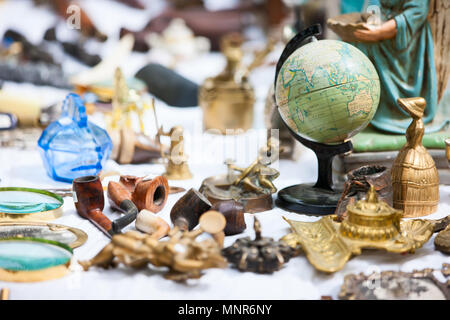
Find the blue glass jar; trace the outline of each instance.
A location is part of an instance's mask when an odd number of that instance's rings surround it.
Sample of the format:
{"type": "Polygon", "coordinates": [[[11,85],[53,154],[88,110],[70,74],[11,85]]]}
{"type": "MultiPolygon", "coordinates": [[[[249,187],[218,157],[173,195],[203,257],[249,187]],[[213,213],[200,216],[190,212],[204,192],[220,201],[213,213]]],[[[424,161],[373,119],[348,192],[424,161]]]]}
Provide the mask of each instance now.
{"type": "Polygon", "coordinates": [[[43,132],[38,142],[42,158],[48,175],[54,179],[60,181],[69,182],[78,177],[89,175],[97,175],[102,169],[112,150],[112,141],[105,130],[87,120],[86,110],[82,100],[78,95],[71,93],[65,98],[62,107],[62,112],[61,116],[58,120],[51,123],[43,132]]]}

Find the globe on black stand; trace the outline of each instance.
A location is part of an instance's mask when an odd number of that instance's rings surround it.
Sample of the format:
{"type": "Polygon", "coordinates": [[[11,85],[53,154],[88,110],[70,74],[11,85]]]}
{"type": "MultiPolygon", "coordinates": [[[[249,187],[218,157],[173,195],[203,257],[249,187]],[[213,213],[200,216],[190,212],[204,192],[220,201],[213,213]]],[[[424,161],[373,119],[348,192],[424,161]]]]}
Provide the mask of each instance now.
{"type": "Polygon", "coordinates": [[[300,184],[291,186],[283,189],[278,192],[278,197],[276,201],[276,205],[289,211],[308,214],[319,215],[334,214],[338,201],[343,191],[333,189],[332,174],[332,163],[334,156],[351,151],[353,147],[351,141],[336,145],[330,145],[313,142],[301,137],[288,127],[293,137],[315,153],[318,160],[318,177],[315,184],[300,184]]]}
{"type": "Polygon", "coordinates": [[[332,159],[337,155],[350,152],[353,147],[349,138],[364,128],[372,118],[378,105],[379,97],[379,79],[375,69],[371,63],[363,53],[346,43],[328,40],[319,42],[320,52],[314,51],[314,46],[309,46],[295,52],[301,47],[309,43],[321,34],[321,26],[317,24],[310,27],[299,33],[288,42],[277,64],[275,80],[275,94],[281,118],[295,138],[305,146],[315,152],[318,160],[318,177],[315,184],[301,184],[288,187],[278,192],[277,205],[286,210],[304,214],[323,215],[334,213],[342,191],[333,186],[332,171],[332,159]],[[327,117],[333,125],[333,131],[324,132],[322,128],[317,126],[317,117],[327,117]],[[310,140],[307,132],[314,132],[313,136],[317,138],[317,133],[329,135],[325,138],[319,137],[333,144],[327,144],[310,140]],[[334,55],[331,61],[327,60],[333,53],[333,48],[338,48],[345,54],[349,54],[341,61],[339,55],[334,55]],[[314,79],[314,66],[311,61],[316,62],[320,71],[318,78],[314,79]],[[345,76],[334,71],[342,67],[347,70],[345,76]],[[315,104],[309,104],[307,99],[314,101],[308,98],[315,94],[315,104]],[[355,102],[355,104],[342,104],[339,97],[345,97],[345,102],[355,102]],[[320,81],[324,74],[329,83],[325,85],[320,81]],[[347,117],[343,121],[342,114],[347,117]],[[317,98],[323,99],[317,103],[317,98]],[[324,51],[325,57],[320,56],[324,51]],[[280,72],[282,78],[278,80],[280,72]],[[330,49],[326,46],[335,46],[330,49]],[[297,86],[300,81],[302,86],[297,86]]]}

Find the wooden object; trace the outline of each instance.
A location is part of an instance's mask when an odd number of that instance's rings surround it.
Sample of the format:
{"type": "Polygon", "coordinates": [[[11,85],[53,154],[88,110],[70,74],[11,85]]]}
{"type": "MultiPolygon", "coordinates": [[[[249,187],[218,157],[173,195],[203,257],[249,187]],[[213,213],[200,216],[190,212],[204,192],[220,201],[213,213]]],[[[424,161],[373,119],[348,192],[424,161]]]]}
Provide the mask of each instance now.
{"type": "Polygon", "coordinates": [[[215,240],[221,249],[223,248],[224,242],[225,232],[224,234],[224,229],[227,223],[225,217],[218,211],[211,210],[202,214],[199,220],[200,228],[204,231],[212,235],[215,240]]]}
{"type": "Polygon", "coordinates": [[[221,201],[214,204],[211,209],[219,212],[226,218],[225,235],[233,235],[241,233],[246,229],[246,225],[244,217],[244,206],[240,203],[234,200],[227,200],[225,201],[221,201]]]}
{"type": "Polygon", "coordinates": [[[211,209],[211,204],[205,196],[192,187],[189,191],[176,202],[171,211],[170,216],[172,223],[176,226],[181,230],[191,230],[198,224],[200,216],[205,212],[211,209]]]}
{"type": "Polygon", "coordinates": [[[79,215],[89,220],[106,235],[111,238],[114,233],[112,226],[112,222],[102,213],[104,206],[104,199],[103,188],[99,176],[84,176],[73,180],[73,185],[72,187],[76,197],[74,201],[76,209],[79,215]]]}
{"type": "Polygon", "coordinates": [[[124,200],[125,198],[133,202],[136,207],[140,211],[145,209],[155,213],[160,212],[164,207],[167,201],[168,195],[170,191],[166,177],[158,176],[153,179],[147,179],[140,177],[126,175],[122,175],[120,178],[119,183],[115,182],[110,182],[108,186],[108,196],[112,207],[117,210],[121,210],[120,205],[119,199],[124,200]]]}
{"type": "Polygon", "coordinates": [[[425,130],[422,118],[426,104],[426,100],[420,97],[413,98],[401,98],[397,100],[398,105],[414,119],[406,131],[406,137],[407,141],[396,157],[392,169],[393,201],[394,208],[404,210],[404,217],[418,217],[428,215],[436,211],[439,200],[439,176],[433,159],[428,152],[422,145],[422,140],[425,130]]]}

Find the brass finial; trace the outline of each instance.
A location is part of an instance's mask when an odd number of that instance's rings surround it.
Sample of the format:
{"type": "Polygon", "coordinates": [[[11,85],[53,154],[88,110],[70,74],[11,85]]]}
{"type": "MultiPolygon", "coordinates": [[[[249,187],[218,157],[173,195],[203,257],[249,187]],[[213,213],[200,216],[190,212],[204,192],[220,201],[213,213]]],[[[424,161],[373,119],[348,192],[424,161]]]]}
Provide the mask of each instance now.
{"type": "Polygon", "coordinates": [[[370,203],[374,203],[374,204],[378,203],[378,196],[376,191],[373,185],[371,185],[369,190],[366,195],[366,202],[370,203]]]}

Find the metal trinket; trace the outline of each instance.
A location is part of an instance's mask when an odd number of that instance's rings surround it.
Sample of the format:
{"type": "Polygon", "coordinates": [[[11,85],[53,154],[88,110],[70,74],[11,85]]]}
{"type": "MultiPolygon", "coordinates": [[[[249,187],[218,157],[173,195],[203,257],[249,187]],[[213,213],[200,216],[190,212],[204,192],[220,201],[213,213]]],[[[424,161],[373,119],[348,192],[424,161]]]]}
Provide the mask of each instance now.
{"type": "Polygon", "coordinates": [[[213,235],[220,234],[225,226],[224,218],[221,214],[212,212],[211,214],[204,214],[200,223],[200,228],[192,231],[182,231],[177,227],[173,228],[169,233],[169,239],[166,241],[159,241],[148,235],[135,231],[129,231],[123,234],[113,236],[112,241],[92,259],[87,261],[78,261],[86,271],[92,266],[100,266],[105,268],[114,267],[121,263],[127,266],[135,268],[143,268],[149,263],[157,267],[166,266],[170,270],[163,276],[167,279],[178,281],[183,281],[193,278],[200,278],[202,275],[202,270],[210,268],[222,268],[226,267],[226,261],[220,253],[220,246],[215,238],[209,238],[202,241],[196,241],[196,238],[202,233],[207,232],[213,235]],[[218,216],[222,220],[218,222],[216,220],[218,216]]]}
{"type": "MultiPolygon", "coordinates": [[[[339,295],[339,299],[346,300],[424,300],[450,300],[450,280],[443,284],[432,273],[437,270],[429,269],[425,269],[420,271],[415,270],[410,273],[390,271],[386,271],[379,273],[375,272],[367,276],[361,273],[357,275],[352,274],[348,275],[344,278],[344,283],[341,287],[339,295]]],[[[448,270],[450,266],[449,264],[443,264],[442,274],[448,278],[449,276],[448,270]]]]}
{"type": "Polygon", "coordinates": [[[228,173],[207,178],[202,183],[200,190],[208,199],[212,204],[226,200],[234,200],[239,202],[244,205],[244,211],[252,213],[260,212],[270,210],[273,208],[272,194],[276,192],[277,190],[272,181],[279,176],[279,172],[269,166],[275,159],[278,155],[276,147],[269,141],[267,147],[262,149],[257,159],[245,168],[236,167],[233,162],[229,160],[225,162],[228,168],[228,173]]]}
{"type": "Polygon", "coordinates": [[[354,205],[347,206],[347,216],[342,223],[337,222],[335,216],[328,216],[312,223],[296,221],[285,219],[294,231],[281,239],[294,248],[301,246],[311,264],[318,270],[330,273],[335,272],[343,268],[348,260],[354,255],[359,255],[364,248],[380,249],[396,253],[413,253],[417,249],[423,246],[432,236],[435,223],[432,221],[415,219],[411,220],[401,220],[402,212],[394,209],[384,202],[379,201],[374,187],[372,186],[366,196],[366,200],[360,200],[354,205]]]}
{"type": "Polygon", "coordinates": [[[271,238],[261,237],[261,226],[259,221],[255,216],[254,221],[255,239],[251,241],[249,237],[237,239],[233,245],[222,250],[222,254],[238,269],[241,271],[249,271],[257,273],[272,273],[281,269],[284,263],[287,263],[294,254],[295,250],[282,242],[275,241],[271,238]]]}

